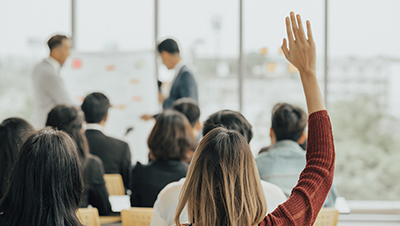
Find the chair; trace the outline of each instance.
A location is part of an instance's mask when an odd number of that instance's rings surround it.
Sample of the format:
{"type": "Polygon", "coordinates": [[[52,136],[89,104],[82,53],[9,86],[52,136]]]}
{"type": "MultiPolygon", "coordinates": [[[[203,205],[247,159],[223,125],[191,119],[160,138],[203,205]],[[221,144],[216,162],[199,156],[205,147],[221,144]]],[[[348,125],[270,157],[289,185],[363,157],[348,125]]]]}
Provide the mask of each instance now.
{"type": "Polygon", "coordinates": [[[125,195],[125,191],[122,176],[119,174],[105,174],[104,177],[106,187],[108,192],[110,196],[113,195],[125,195]]]}
{"type": "Polygon", "coordinates": [[[339,213],[336,209],[332,208],[322,208],[315,221],[314,226],[336,226],[338,222],[338,219],[339,213]]]}
{"type": "Polygon", "coordinates": [[[153,215],[153,208],[136,208],[134,207],[128,210],[122,210],[121,214],[122,222],[122,226],[149,226],[153,215]]]}
{"type": "Polygon", "coordinates": [[[83,225],[90,226],[100,226],[100,221],[99,214],[97,208],[79,208],[77,212],[77,216],[80,221],[83,225]]]}

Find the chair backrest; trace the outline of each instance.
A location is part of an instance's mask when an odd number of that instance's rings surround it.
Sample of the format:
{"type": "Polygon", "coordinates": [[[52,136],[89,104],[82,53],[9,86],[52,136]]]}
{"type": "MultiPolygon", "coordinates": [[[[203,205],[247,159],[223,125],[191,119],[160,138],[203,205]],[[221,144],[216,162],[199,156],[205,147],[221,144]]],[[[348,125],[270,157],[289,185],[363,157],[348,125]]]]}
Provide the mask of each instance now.
{"type": "Polygon", "coordinates": [[[336,226],[338,222],[338,218],[339,214],[338,210],[337,210],[333,208],[322,208],[315,221],[314,226],[336,226]]]}
{"type": "Polygon", "coordinates": [[[80,221],[83,225],[90,226],[100,226],[100,221],[99,214],[97,208],[79,208],[77,212],[77,216],[80,221]]]}
{"type": "Polygon", "coordinates": [[[106,187],[109,194],[110,195],[125,195],[125,191],[122,176],[119,174],[105,174],[104,177],[106,187]]]}
{"type": "Polygon", "coordinates": [[[122,222],[122,226],[149,226],[153,215],[153,208],[136,208],[134,207],[128,210],[122,210],[121,213],[122,222]]]}

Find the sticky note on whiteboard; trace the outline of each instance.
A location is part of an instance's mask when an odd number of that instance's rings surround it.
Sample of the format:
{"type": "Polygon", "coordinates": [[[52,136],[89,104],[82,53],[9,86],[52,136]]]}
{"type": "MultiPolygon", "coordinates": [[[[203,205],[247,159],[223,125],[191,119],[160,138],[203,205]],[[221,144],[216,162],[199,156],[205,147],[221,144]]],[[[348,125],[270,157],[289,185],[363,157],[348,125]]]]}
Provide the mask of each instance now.
{"type": "Polygon", "coordinates": [[[82,67],[82,60],[78,58],[76,58],[72,60],[72,68],[75,69],[81,69],[82,67]]]}

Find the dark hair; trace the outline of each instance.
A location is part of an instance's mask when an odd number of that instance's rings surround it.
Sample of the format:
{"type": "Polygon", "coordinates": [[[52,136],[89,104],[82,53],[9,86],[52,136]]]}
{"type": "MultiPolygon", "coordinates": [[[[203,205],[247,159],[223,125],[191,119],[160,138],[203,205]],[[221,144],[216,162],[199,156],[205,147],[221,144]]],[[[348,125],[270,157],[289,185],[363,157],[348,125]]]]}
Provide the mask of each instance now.
{"type": "Polygon", "coordinates": [[[284,140],[291,140],[297,142],[301,136],[304,131],[307,124],[307,116],[305,112],[301,108],[293,106],[287,103],[279,103],[274,106],[272,113],[272,128],[274,132],[277,141],[284,140]]]}
{"type": "Polygon", "coordinates": [[[157,48],[159,53],[163,53],[161,52],[165,51],[171,54],[180,53],[178,45],[176,41],[172,39],[166,39],[160,43],[157,48]]]}
{"type": "Polygon", "coordinates": [[[102,121],[107,114],[110,104],[109,99],[102,93],[96,92],[88,95],[84,100],[81,106],[81,108],[85,115],[85,119],[87,123],[98,123],[102,121]]]}
{"type": "Polygon", "coordinates": [[[77,149],[75,142],[65,133],[47,128],[31,134],[23,145],[10,177],[10,185],[5,195],[0,201],[0,225],[15,226],[25,225],[36,226],[52,226],[56,225],[71,226],[81,226],[75,212],[79,205],[83,187],[81,175],[81,166],[78,160],[77,149]]]}
{"type": "Polygon", "coordinates": [[[230,110],[221,110],[209,116],[207,120],[204,122],[203,131],[203,136],[204,136],[210,131],[217,127],[224,127],[224,128],[237,131],[245,137],[249,144],[253,136],[252,130],[252,126],[250,124],[242,114],[238,112],[230,110]]]}
{"type": "Polygon", "coordinates": [[[68,39],[68,37],[64,35],[55,35],[53,36],[48,40],[47,44],[50,50],[51,51],[62,44],[63,39],[68,39]]]}
{"type": "Polygon", "coordinates": [[[16,161],[19,150],[25,140],[29,135],[35,131],[32,125],[23,119],[19,118],[8,118],[3,121],[0,125],[0,198],[2,197],[7,187],[9,174],[10,174],[12,167],[16,161]]]}
{"type": "Polygon", "coordinates": [[[148,141],[148,146],[152,154],[156,159],[173,160],[183,160],[186,156],[187,151],[193,150],[196,142],[195,138],[193,134],[192,129],[188,120],[183,114],[174,110],[168,109],[170,110],[166,110],[156,118],[156,122],[149,136],[148,141]]]}
{"type": "Polygon", "coordinates": [[[75,106],[58,105],[49,112],[47,117],[46,126],[50,126],[58,130],[61,130],[66,132],[73,138],[77,145],[80,159],[84,168],[86,166],[87,156],[89,152],[89,148],[88,143],[86,137],[82,128],[83,118],[82,112],[77,109],[75,106]]]}
{"type": "Polygon", "coordinates": [[[200,110],[197,102],[191,98],[181,98],[177,100],[172,104],[171,109],[173,109],[180,112],[186,116],[190,123],[192,127],[196,127],[195,126],[198,121],[200,117],[200,110]]]}

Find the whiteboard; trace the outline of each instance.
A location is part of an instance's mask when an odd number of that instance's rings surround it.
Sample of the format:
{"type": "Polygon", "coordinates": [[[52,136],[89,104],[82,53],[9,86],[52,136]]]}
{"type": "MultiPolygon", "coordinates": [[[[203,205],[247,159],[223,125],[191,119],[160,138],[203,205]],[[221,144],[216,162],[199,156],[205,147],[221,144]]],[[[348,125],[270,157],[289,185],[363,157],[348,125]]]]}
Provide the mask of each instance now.
{"type": "Polygon", "coordinates": [[[155,114],[161,109],[158,103],[157,90],[157,82],[155,73],[155,56],[153,51],[142,51],[140,52],[117,52],[95,53],[72,53],[65,63],[61,72],[67,91],[77,106],[81,106],[84,99],[87,95],[93,92],[102,92],[108,97],[112,106],[109,110],[108,120],[105,126],[104,133],[109,136],[123,140],[129,144],[132,156],[132,163],[139,161],[146,164],[148,161],[148,155],[147,138],[156,120],[146,121],[141,121],[140,116],[144,114],[155,114]],[[128,128],[133,128],[132,132],[126,133],[128,128]]]}

